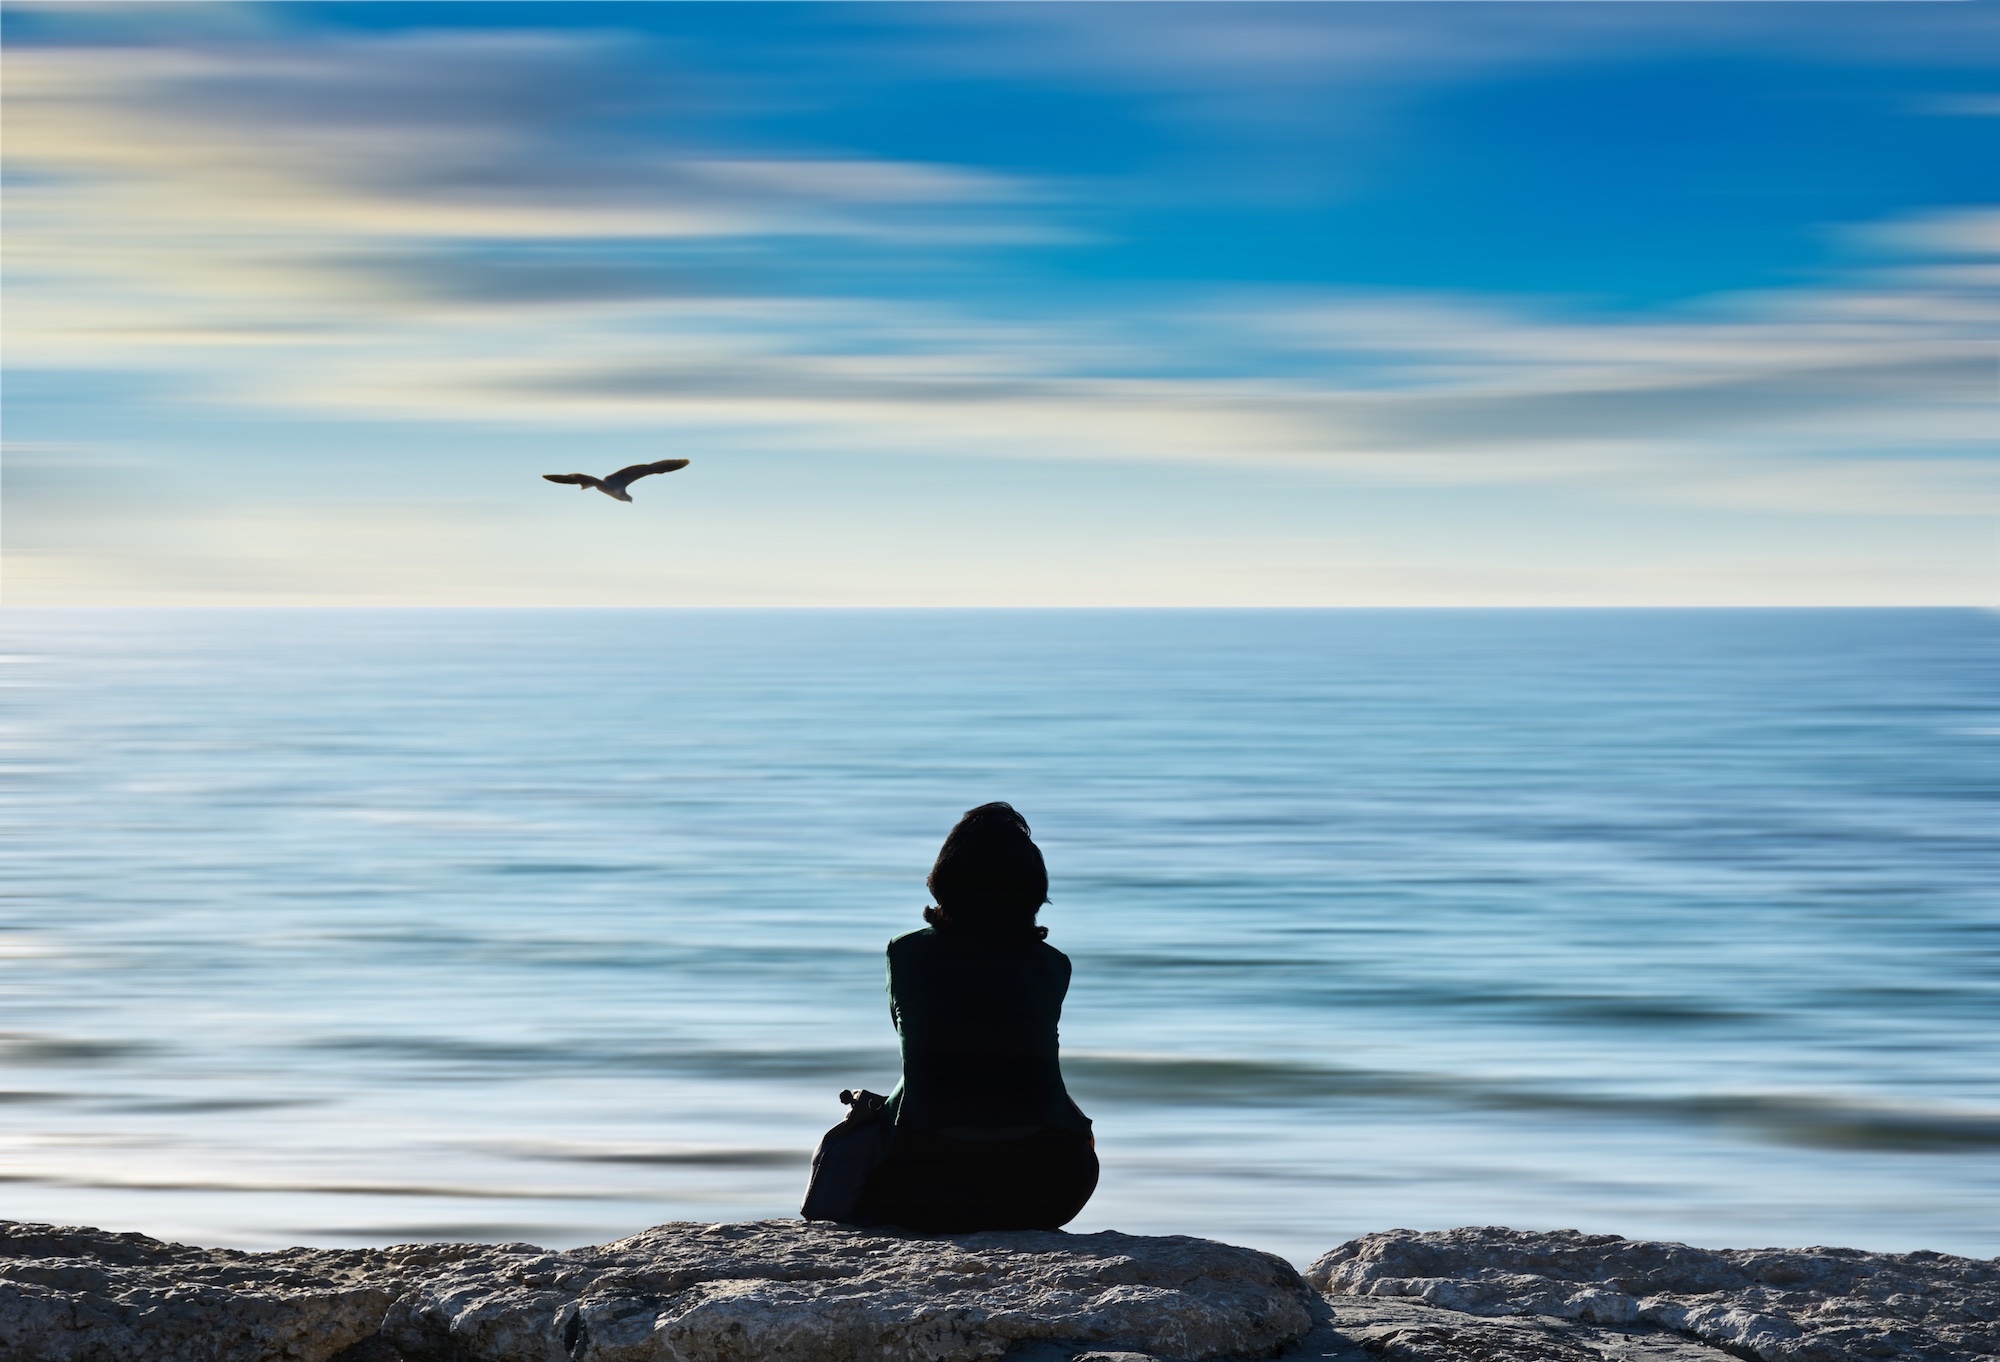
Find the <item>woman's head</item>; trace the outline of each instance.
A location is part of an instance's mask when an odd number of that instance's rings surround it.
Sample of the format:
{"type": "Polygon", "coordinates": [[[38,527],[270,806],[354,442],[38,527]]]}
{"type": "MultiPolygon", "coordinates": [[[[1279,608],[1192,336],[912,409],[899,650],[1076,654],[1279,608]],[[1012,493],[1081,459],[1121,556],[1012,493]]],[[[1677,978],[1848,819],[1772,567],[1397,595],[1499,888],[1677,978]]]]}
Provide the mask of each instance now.
{"type": "Polygon", "coordinates": [[[969,810],[948,835],[926,882],[940,910],[927,911],[926,919],[990,935],[1046,935],[1033,923],[1039,907],[1048,902],[1048,877],[1042,855],[1032,840],[1026,820],[1006,802],[994,802],[969,810]]]}

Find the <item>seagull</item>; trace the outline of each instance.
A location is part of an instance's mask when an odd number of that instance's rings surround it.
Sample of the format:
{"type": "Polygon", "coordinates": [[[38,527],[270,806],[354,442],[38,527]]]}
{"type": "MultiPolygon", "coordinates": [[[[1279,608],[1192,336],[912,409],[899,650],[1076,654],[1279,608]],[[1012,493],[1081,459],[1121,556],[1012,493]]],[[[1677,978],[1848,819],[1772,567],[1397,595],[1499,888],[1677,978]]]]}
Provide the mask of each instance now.
{"type": "Polygon", "coordinates": [[[634,500],[625,490],[632,482],[649,475],[675,471],[688,466],[691,460],[680,458],[629,466],[603,479],[581,473],[543,475],[546,480],[558,483],[578,485],[580,489],[594,488],[618,500],[629,503],[634,500]]]}

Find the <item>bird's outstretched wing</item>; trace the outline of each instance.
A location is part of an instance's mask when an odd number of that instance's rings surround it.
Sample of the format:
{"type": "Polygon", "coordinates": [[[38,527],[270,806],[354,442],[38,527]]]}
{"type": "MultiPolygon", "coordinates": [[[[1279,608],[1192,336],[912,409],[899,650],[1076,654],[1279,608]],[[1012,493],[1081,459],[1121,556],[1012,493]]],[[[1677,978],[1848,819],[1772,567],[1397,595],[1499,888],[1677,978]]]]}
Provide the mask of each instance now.
{"type": "Polygon", "coordinates": [[[542,475],[546,480],[557,483],[580,485],[586,487],[595,485],[598,481],[594,476],[580,473],[560,474],[542,475]]]}
{"type": "Polygon", "coordinates": [[[640,478],[654,474],[671,472],[687,466],[691,461],[683,458],[663,460],[651,463],[629,466],[620,470],[604,479],[605,486],[621,491],[640,478]]]}

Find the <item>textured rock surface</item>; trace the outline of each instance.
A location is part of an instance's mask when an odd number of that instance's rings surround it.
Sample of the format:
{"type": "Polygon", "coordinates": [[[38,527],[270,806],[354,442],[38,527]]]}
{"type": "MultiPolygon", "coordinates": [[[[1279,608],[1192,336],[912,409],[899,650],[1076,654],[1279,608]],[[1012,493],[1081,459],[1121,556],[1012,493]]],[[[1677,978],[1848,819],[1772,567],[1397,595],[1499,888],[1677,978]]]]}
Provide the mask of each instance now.
{"type": "Polygon", "coordinates": [[[1194,1238],[1014,1233],[929,1237],[787,1221],[721,1225],[669,1224],[609,1245],[555,1253],[525,1245],[428,1245],[353,1251],[299,1249],[259,1254],[189,1248],[130,1234],[0,1223],[0,1359],[45,1362],[495,1362],[726,1362],[782,1358],[790,1362],[964,1362],[1042,1352],[1055,1362],[1095,1353],[1101,1362],[1269,1356],[1313,1327],[1316,1298],[1291,1266],[1274,1256],[1194,1238]]]}
{"type": "Polygon", "coordinates": [[[1543,1316],[1480,1317],[1394,1297],[1333,1297],[1327,1320],[1284,1355],[1284,1362],[1488,1362],[1735,1362],[1731,1355],[1677,1335],[1656,1330],[1602,1327],[1543,1316]]]}
{"type": "Polygon", "coordinates": [[[1312,1295],[1291,1267],[1273,1255],[1192,1238],[1019,1232],[930,1237],[790,1221],[711,1225],[669,1224],[608,1245],[559,1253],[498,1253],[467,1258],[429,1277],[391,1307],[382,1333],[410,1358],[467,1358],[487,1362],[735,1362],[781,1358],[791,1362],[973,1362],[1052,1343],[1065,1358],[1086,1350],[1185,1359],[1269,1356],[1310,1330],[1312,1295]]]}
{"type": "Polygon", "coordinates": [[[1539,1316],[1635,1331],[1670,1331],[1760,1362],[1853,1362],[1884,1357],[1929,1362],[2000,1360],[2000,1260],[1973,1260],[1926,1252],[1894,1255],[1833,1248],[1794,1250],[1710,1250],[1567,1231],[1543,1233],[1471,1228],[1429,1233],[1394,1231],[1355,1239],[1317,1260],[1306,1276],[1332,1299],[1402,1297],[1476,1316],[1539,1316]]]}
{"type": "Polygon", "coordinates": [[[1278,1258],[1193,1238],[1025,1233],[927,1237],[785,1221],[723,1225],[669,1224],[609,1245],[554,1253],[527,1245],[418,1245],[379,1250],[295,1250],[258,1254],[191,1248],[131,1235],[0,1222],[0,1362],[675,1362],[862,1362],[1153,1362],[1282,1356],[1285,1362],[1721,1362],[1731,1356],[1769,1362],[2000,1362],[2000,1262],[1834,1249],[1715,1251],[1604,1236],[1483,1229],[1368,1235],[1322,1257],[1309,1274],[1322,1299],[1278,1258]]]}
{"type": "Polygon", "coordinates": [[[184,1247],[136,1235],[0,1221],[0,1358],[58,1362],[322,1362],[376,1334],[382,1317],[405,1284],[471,1247],[435,1245],[376,1251],[296,1250],[258,1254],[184,1247]]]}

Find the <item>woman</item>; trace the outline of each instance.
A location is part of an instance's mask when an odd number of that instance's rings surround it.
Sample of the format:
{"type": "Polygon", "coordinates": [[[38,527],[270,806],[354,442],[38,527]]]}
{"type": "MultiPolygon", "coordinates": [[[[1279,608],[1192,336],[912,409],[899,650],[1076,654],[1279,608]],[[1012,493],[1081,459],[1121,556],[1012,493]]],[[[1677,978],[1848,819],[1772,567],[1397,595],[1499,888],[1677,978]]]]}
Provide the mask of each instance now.
{"type": "Polygon", "coordinates": [[[1078,1215],[1099,1177],[1089,1121],[1068,1096],[1059,1068],[1057,1027],[1072,968],[1067,957],[1047,944],[1034,916],[1048,900],[1046,867],[1024,819],[1006,803],[990,803],[969,811],[949,834],[926,883],[937,903],[923,913],[930,926],[893,939],[888,948],[890,1008],[901,1039],[903,1077],[888,1101],[894,1132],[886,1158],[870,1177],[856,1218],[862,1223],[891,1223],[926,1232],[1056,1228],[1078,1215]]]}

